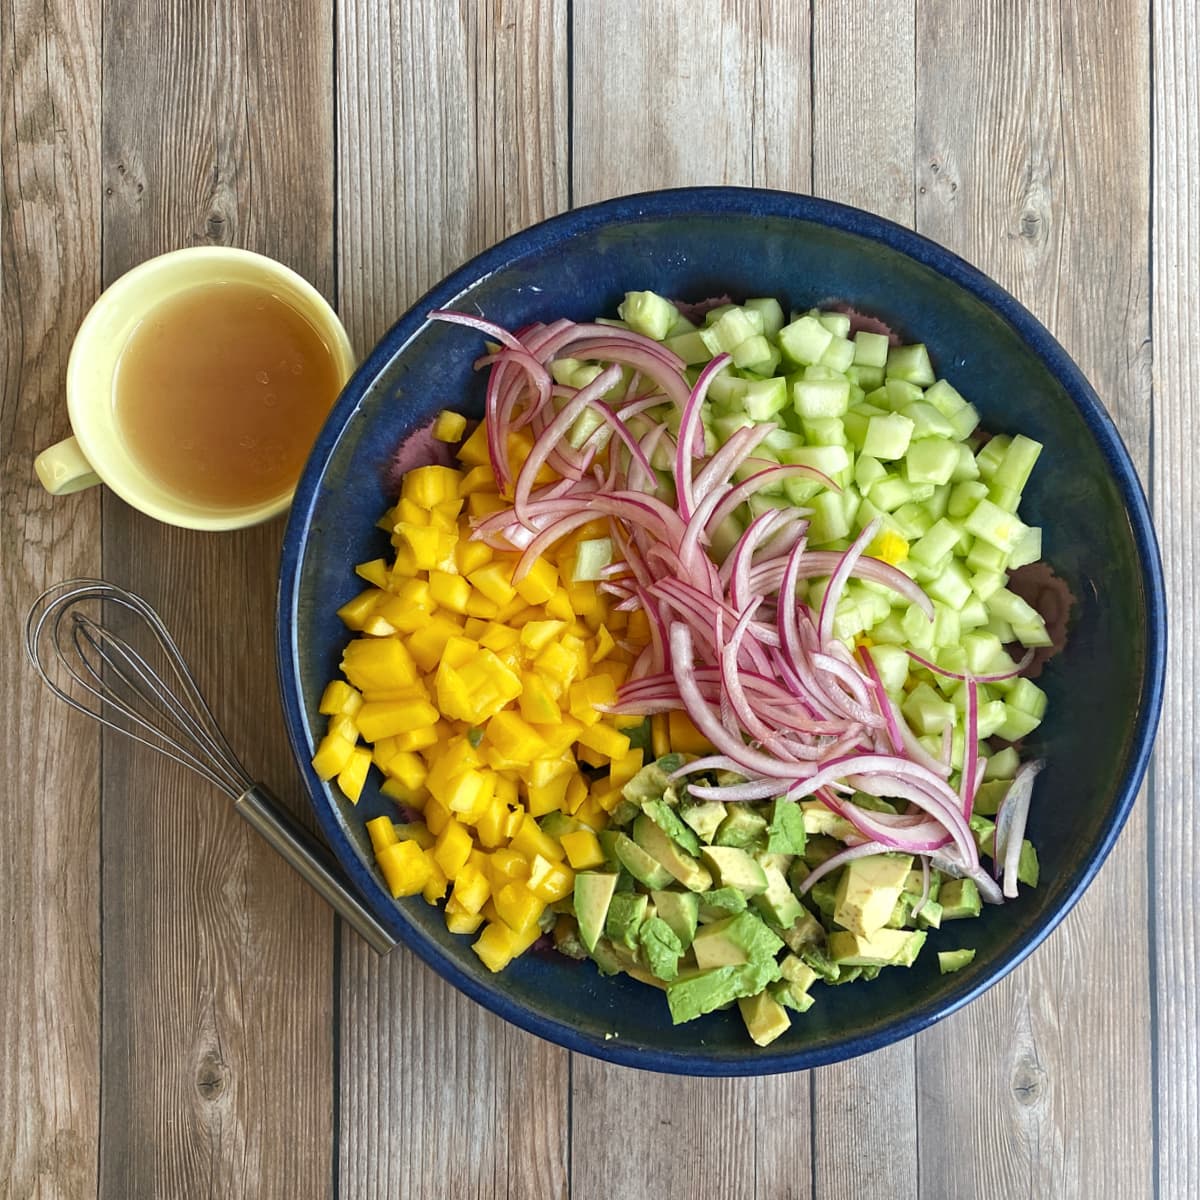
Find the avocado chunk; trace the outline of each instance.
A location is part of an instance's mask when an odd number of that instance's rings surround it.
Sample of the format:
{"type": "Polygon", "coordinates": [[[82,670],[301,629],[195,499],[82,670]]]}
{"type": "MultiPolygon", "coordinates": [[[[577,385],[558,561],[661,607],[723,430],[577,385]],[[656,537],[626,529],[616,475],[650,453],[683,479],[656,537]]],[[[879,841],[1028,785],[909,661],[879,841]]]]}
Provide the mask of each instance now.
{"type": "Polygon", "coordinates": [[[917,912],[917,906],[920,902],[920,897],[904,891],[900,896],[890,918],[887,923],[887,928],[903,928],[916,926],[922,928],[940,928],[942,917],[942,907],[939,902],[928,897],[917,912]]]}
{"type": "Polygon", "coordinates": [[[668,925],[679,940],[682,951],[686,951],[693,941],[697,929],[700,901],[696,893],[658,890],[651,892],[651,899],[655,907],[656,915],[668,925]]]}
{"type": "Polygon", "coordinates": [[[639,807],[645,801],[663,797],[671,785],[670,775],[684,765],[685,761],[682,755],[670,754],[663,757],[642,767],[622,789],[623,798],[639,807]]]}
{"type": "Polygon", "coordinates": [[[576,831],[584,827],[582,822],[564,812],[556,810],[548,813],[538,821],[539,828],[549,836],[556,838],[561,837],[562,834],[576,831]]]}
{"type": "Polygon", "coordinates": [[[643,814],[636,819],[633,826],[634,839],[643,852],[660,865],[665,877],[647,886],[660,889],[665,887],[673,878],[691,891],[704,891],[712,886],[712,878],[709,872],[694,858],[682,851],[655,822],[643,814]]]}
{"type": "Polygon", "coordinates": [[[717,1009],[741,997],[755,994],[779,978],[779,966],[774,958],[735,966],[724,966],[700,972],[667,984],[666,992],[673,1023],[680,1024],[717,1009]]]}
{"type": "Polygon", "coordinates": [[[940,974],[947,974],[956,972],[969,964],[974,960],[976,952],[974,948],[967,948],[944,951],[939,951],[937,956],[940,974]]]}
{"type": "Polygon", "coordinates": [[[642,810],[665,834],[691,855],[699,854],[700,842],[693,830],[683,822],[667,802],[663,799],[643,801],[642,810]]]}
{"type": "Polygon", "coordinates": [[[727,815],[726,805],[719,801],[681,803],[679,814],[683,821],[705,842],[712,842],[718,828],[727,815]]]}
{"type": "Polygon", "coordinates": [[[1039,862],[1035,848],[1029,839],[1022,840],[1017,872],[1018,881],[1030,887],[1036,887],[1039,881],[1040,869],[1039,862]]]}
{"type": "Polygon", "coordinates": [[[800,914],[792,924],[782,930],[781,935],[788,949],[798,955],[804,947],[821,945],[825,940],[825,932],[819,921],[802,905],[800,914]]]}
{"type": "Polygon", "coordinates": [[[725,916],[746,910],[748,901],[742,893],[731,887],[724,887],[702,893],[698,898],[700,903],[699,917],[705,923],[721,920],[725,916]]]}
{"type": "Polygon", "coordinates": [[[677,977],[679,960],[684,950],[680,940],[665,920],[655,915],[644,921],[638,931],[638,937],[644,958],[652,974],[658,979],[669,981],[677,977]]]}
{"type": "Polygon", "coordinates": [[[742,997],[738,999],[738,1006],[747,1030],[754,1042],[760,1046],[767,1046],[790,1028],[791,1021],[786,1010],[768,991],[764,990],[750,997],[742,997]]]}
{"type": "Polygon", "coordinates": [[[869,938],[855,933],[839,931],[829,935],[829,952],[834,961],[841,966],[855,966],[866,967],[892,965],[911,965],[927,936],[924,931],[908,931],[879,928],[869,938]]]}
{"type": "Polygon", "coordinates": [[[627,835],[617,833],[613,839],[614,852],[619,862],[636,879],[647,887],[653,889],[662,888],[671,882],[672,877],[665,867],[627,835]]]}
{"type": "Polygon", "coordinates": [[[631,950],[636,950],[638,946],[638,930],[646,915],[649,901],[644,893],[615,893],[610,901],[605,926],[605,935],[616,945],[622,945],[631,950]]]}
{"type": "Polygon", "coordinates": [[[747,911],[702,927],[696,933],[691,948],[698,967],[704,970],[709,968],[774,958],[784,943],[757,917],[747,911]]]}
{"type": "Polygon", "coordinates": [[[780,962],[781,974],[782,979],[790,983],[794,983],[803,991],[807,991],[819,977],[815,971],[797,955],[788,953],[780,962]]]}
{"type": "Polygon", "coordinates": [[[804,908],[791,889],[783,872],[776,866],[764,866],[764,871],[767,881],[767,889],[753,897],[753,903],[760,913],[770,921],[782,929],[788,929],[803,914],[804,908]]]}
{"type": "Polygon", "coordinates": [[[790,855],[803,854],[805,850],[807,837],[803,813],[799,806],[792,800],[779,799],[774,802],[772,819],[767,831],[767,852],[790,855]]]}
{"type": "Polygon", "coordinates": [[[713,844],[724,847],[746,848],[757,842],[766,841],[767,818],[746,804],[736,804],[728,808],[728,814],[721,823],[713,840],[713,844]]]}
{"type": "Polygon", "coordinates": [[[864,938],[870,938],[888,923],[912,866],[912,855],[880,854],[852,860],[843,869],[835,897],[834,920],[845,929],[864,938]]]}
{"type": "Polygon", "coordinates": [[[618,877],[616,873],[580,872],[574,878],[574,908],[579,928],[580,939],[589,953],[593,952],[604,929],[610,903],[613,897],[618,877]]]}
{"type": "Polygon", "coordinates": [[[806,835],[815,835],[831,837],[842,843],[857,836],[858,832],[851,822],[836,814],[821,802],[816,800],[808,800],[800,803],[806,835]]]}
{"type": "Polygon", "coordinates": [[[753,896],[766,891],[768,884],[766,875],[761,865],[744,849],[720,845],[701,847],[701,855],[712,871],[720,887],[733,887],[747,897],[753,896]]]}
{"type": "Polygon", "coordinates": [[[612,943],[605,938],[600,938],[591,951],[591,956],[601,975],[609,976],[623,972],[624,966],[616,954],[612,943]]]}
{"type": "Polygon", "coordinates": [[[806,990],[801,988],[798,984],[785,980],[781,980],[769,986],[770,993],[779,1003],[786,1007],[802,1013],[807,1011],[815,1002],[814,997],[806,990]]]}
{"type": "Polygon", "coordinates": [[[940,901],[942,908],[942,921],[979,917],[982,907],[982,902],[977,886],[973,880],[968,878],[946,880],[943,884],[940,893],[940,901]]]}

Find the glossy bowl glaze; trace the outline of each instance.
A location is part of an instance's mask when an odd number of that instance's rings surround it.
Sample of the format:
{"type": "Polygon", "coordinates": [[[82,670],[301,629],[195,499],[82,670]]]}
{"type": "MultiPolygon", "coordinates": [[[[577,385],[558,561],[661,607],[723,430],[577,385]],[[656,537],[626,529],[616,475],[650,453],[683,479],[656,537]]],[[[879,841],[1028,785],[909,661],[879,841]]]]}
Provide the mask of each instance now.
{"type": "Polygon", "coordinates": [[[912,1034],[961,1007],[1012,969],[1048,935],[1092,880],[1125,823],[1147,763],[1161,704],[1166,629],[1160,560],[1143,493],[1119,434],[1083,375],[1046,329],[1001,288],[959,258],[910,231],[855,209],[789,193],[720,188],[676,190],[626,197],[570,212],[511,237],[450,275],[396,323],[353,377],[325,426],[298,487],[285,537],[278,605],[278,663],[291,742],[322,829],[350,877],[383,922],[448,981],[505,1019],[574,1050],[648,1069],[707,1075],[760,1074],[808,1068],[875,1049],[912,1034]],[[480,413],[484,381],[471,367],[482,341],[474,331],[426,320],[431,308],[472,310],[513,329],[532,321],[612,314],[626,290],[651,289],[675,298],[774,296],[797,309],[839,300],[883,319],[906,339],[926,342],[937,370],[977,406],[987,430],[1025,433],[1047,445],[1022,503],[1022,516],[1044,528],[1044,555],[1075,596],[1067,645],[1038,680],[1049,695],[1049,716],[1027,745],[1048,763],[1036,789],[1029,831],[1041,854],[1042,886],[976,920],[931,933],[925,952],[911,969],[885,971],[876,981],[817,991],[817,1004],[768,1049],[750,1043],[736,1009],[673,1028],[661,995],[625,977],[602,979],[591,965],[535,951],[495,976],[419,897],[394,902],[375,869],[364,823],[394,808],[371,783],[356,807],[319,781],[308,762],[323,721],[316,712],[322,687],[334,676],[346,636],[334,609],[361,589],[352,565],[387,552],[387,541],[374,524],[391,499],[384,485],[395,448],[444,406],[480,413]],[[974,963],[955,975],[939,976],[935,950],[965,944],[979,948],[974,963]]]}

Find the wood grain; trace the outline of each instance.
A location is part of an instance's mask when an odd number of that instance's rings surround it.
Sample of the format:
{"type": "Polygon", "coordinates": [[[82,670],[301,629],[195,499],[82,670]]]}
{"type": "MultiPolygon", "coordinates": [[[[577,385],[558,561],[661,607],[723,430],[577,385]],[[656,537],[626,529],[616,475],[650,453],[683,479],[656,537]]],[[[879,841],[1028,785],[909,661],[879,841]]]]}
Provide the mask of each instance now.
{"type": "Polygon", "coordinates": [[[575,7],[572,155],[573,204],[654,188],[720,183],[808,191],[811,179],[809,39],[809,14],[807,5],[762,3],[755,0],[720,0],[700,8],[685,4],[632,5],[614,0],[590,0],[575,7]]]}
{"type": "MultiPolygon", "coordinates": [[[[232,814],[230,801],[193,777],[114,737],[104,745],[103,872],[103,1104],[100,1153],[101,1193],[114,1196],[329,1195],[333,1182],[332,917],[310,891],[232,814]]],[[[228,0],[198,8],[109,0],[105,9],[104,169],[104,277],[107,282],[149,255],[191,243],[239,244],[280,257],[329,294],[333,282],[332,9],[324,0],[288,5],[243,6],[228,0]]],[[[106,575],[145,593],[173,628],[219,718],[253,774],[273,781],[285,799],[298,799],[271,672],[274,586],[282,522],[235,534],[207,535],[160,527],[106,495],[104,509],[106,575]]]]}
{"type": "MultiPolygon", "coordinates": [[[[1071,7],[1033,1],[1019,5],[963,6],[947,2],[917,6],[917,228],[961,253],[1012,291],[1058,336],[1109,405],[1140,470],[1146,472],[1150,413],[1148,351],[1148,45],[1144,7],[1120,0],[1095,5],[1085,16],[1071,7]]],[[[1147,945],[1146,812],[1144,800],[1137,807],[1112,857],[1080,905],[1029,962],[958,1015],[919,1037],[917,1051],[921,1192],[937,1196],[1026,1194],[1092,1198],[1147,1196],[1151,1183],[1150,1008],[1146,958],[1129,950],[1147,945]]]]}
{"type": "Polygon", "coordinates": [[[34,454],[69,433],[62,389],[74,329],[98,293],[100,213],[94,183],[99,165],[99,3],[7,4],[0,16],[0,140],[3,146],[0,221],[0,581],[0,745],[6,780],[0,811],[0,879],[5,883],[6,911],[0,926],[0,1115],[0,1196],[27,1198],[84,1195],[95,1191],[99,1101],[98,747],[99,727],[72,714],[45,690],[24,661],[18,634],[30,604],[44,588],[64,577],[95,573],[99,566],[99,497],[95,492],[56,500],[43,492],[31,468],[34,454]]]}
{"type": "MultiPolygon", "coordinates": [[[[910,227],[915,217],[913,176],[915,101],[914,6],[907,0],[853,6],[832,0],[818,0],[813,8],[813,193],[866,209],[910,227]]],[[[855,1197],[865,1194],[886,1194],[898,1200],[918,1195],[917,1119],[914,1041],[908,1040],[862,1057],[812,1072],[814,1191],[820,1197],[855,1197]],[[856,1170],[847,1172],[846,1161],[855,1161],[856,1170]]]]}
{"type": "Polygon", "coordinates": [[[1171,646],[1163,722],[1151,775],[1152,796],[1150,863],[1153,881],[1152,986],[1156,1011],[1157,1184],[1162,1198],[1200,1196],[1200,987],[1193,949],[1200,944],[1200,888],[1194,866],[1200,846],[1195,824],[1200,783],[1195,748],[1200,732],[1195,680],[1200,658],[1195,622],[1198,553],[1194,514],[1199,504],[1193,452],[1199,432],[1194,399],[1200,392],[1200,353],[1193,338],[1195,304],[1200,288],[1200,22],[1195,6],[1159,2],[1152,7],[1155,35],[1153,112],[1154,140],[1153,238],[1154,424],[1152,428],[1152,500],[1164,559],[1171,646]]]}
{"type": "MultiPolygon", "coordinates": [[[[567,206],[566,3],[562,0],[450,5],[408,0],[395,6],[346,3],[338,7],[339,257],[341,308],[355,344],[363,351],[426,289],[476,251],[567,206]]],[[[401,949],[382,962],[343,939],[340,999],[341,1056],[340,1195],[345,1198],[390,1197],[565,1197],[568,1191],[569,1055],[486,1014],[401,949]]]]}
{"type": "MultiPolygon", "coordinates": [[[[575,6],[572,171],[576,204],[650,188],[717,183],[809,190],[811,179],[808,9],[804,6],[728,2],[701,10],[685,5],[634,6],[607,0],[575,6]]],[[[690,1197],[811,1196],[808,1077],[713,1081],[638,1072],[576,1057],[572,1091],[572,1195],[578,1200],[614,1196],[690,1197]]]]}

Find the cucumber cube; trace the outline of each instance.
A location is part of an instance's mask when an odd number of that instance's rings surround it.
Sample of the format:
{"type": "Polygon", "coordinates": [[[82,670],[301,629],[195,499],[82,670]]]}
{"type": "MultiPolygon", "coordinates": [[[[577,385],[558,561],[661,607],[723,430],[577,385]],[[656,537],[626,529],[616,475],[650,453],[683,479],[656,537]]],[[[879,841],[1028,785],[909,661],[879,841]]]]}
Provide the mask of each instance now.
{"type": "Polygon", "coordinates": [[[1019,493],[1025,486],[1043,448],[1042,444],[1019,433],[1012,439],[996,469],[993,478],[993,483],[1015,490],[1019,493]]]}
{"type": "Polygon", "coordinates": [[[995,735],[1006,741],[1014,742],[1028,735],[1041,723],[1041,719],[1005,703],[1004,708],[1005,719],[995,731],[995,735]]]}
{"type": "Polygon", "coordinates": [[[740,343],[731,352],[735,368],[749,370],[762,375],[771,375],[780,360],[780,353],[768,340],[765,336],[760,334],[751,336],[740,343]]]}
{"type": "Polygon", "coordinates": [[[955,483],[951,490],[947,512],[948,516],[960,520],[966,517],[987,494],[987,485],[977,480],[968,480],[955,483]]]}
{"type": "Polygon", "coordinates": [[[955,712],[952,704],[940,697],[929,684],[921,682],[911,691],[902,705],[902,711],[916,733],[923,735],[941,734],[947,725],[953,725],[955,718],[955,712]]]}
{"type": "Polygon", "coordinates": [[[983,601],[973,594],[964,602],[959,611],[960,623],[964,630],[973,629],[985,625],[988,619],[988,614],[983,601]]]}
{"type": "Polygon", "coordinates": [[[912,500],[913,486],[900,477],[889,474],[871,485],[868,491],[868,497],[876,507],[885,512],[893,512],[912,500]]]}
{"type": "MultiPolygon", "coordinates": [[[[958,484],[963,482],[977,480],[979,476],[978,465],[969,447],[965,442],[958,441],[959,460],[951,477],[951,483],[958,484]]],[[[987,494],[982,491],[980,495],[987,494]]]]}
{"type": "Polygon", "coordinates": [[[918,650],[933,650],[933,623],[917,605],[913,604],[907,607],[901,619],[904,636],[901,642],[906,641],[918,650]]]}
{"type": "Polygon", "coordinates": [[[1024,535],[1026,526],[1016,517],[985,498],[980,501],[964,521],[964,527],[969,533],[1006,554],[1010,554],[1016,544],[1024,535]]]}
{"type": "Polygon", "coordinates": [[[851,366],[854,360],[854,344],[844,337],[835,336],[822,355],[821,364],[843,373],[851,366]]]}
{"type": "Polygon", "coordinates": [[[969,549],[965,561],[966,566],[973,572],[984,571],[1002,572],[1006,570],[1010,555],[981,539],[975,539],[969,549]]]}
{"type": "Polygon", "coordinates": [[[903,380],[923,388],[932,385],[936,380],[925,344],[919,343],[889,348],[886,366],[887,377],[903,380]]]}
{"type": "MultiPolygon", "coordinates": [[[[911,483],[932,483],[939,486],[949,482],[959,461],[958,444],[940,437],[926,437],[911,443],[905,459],[905,475],[911,483]]],[[[910,406],[909,413],[917,406],[910,406]]]]}
{"type": "Polygon", "coordinates": [[[1007,747],[992,755],[988,760],[984,773],[984,779],[989,780],[1001,779],[1010,782],[1019,768],[1020,763],[1018,751],[1011,747],[1007,747]]]}
{"type": "Polygon", "coordinates": [[[806,315],[780,329],[778,336],[779,347],[790,360],[797,364],[811,364],[819,362],[835,335],[815,317],[806,315]]]}
{"type": "Polygon", "coordinates": [[[618,314],[630,328],[648,337],[661,341],[667,337],[679,316],[678,310],[669,301],[652,291],[626,292],[624,301],[618,306],[618,314]]]}
{"type": "Polygon", "coordinates": [[[959,561],[952,559],[937,578],[926,584],[926,592],[932,599],[939,600],[957,610],[963,606],[971,595],[971,589],[969,579],[965,570],[959,561]]]}
{"type": "Polygon", "coordinates": [[[914,440],[932,437],[948,439],[953,438],[953,426],[937,409],[921,400],[917,400],[905,405],[901,411],[914,422],[914,440]]]}
{"type": "Polygon", "coordinates": [[[1025,533],[1015,546],[1010,556],[1009,566],[1013,569],[1039,561],[1042,555],[1042,531],[1040,527],[1027,527],[1025,533]]]}
{"type": "Polygon", "coordinates": [[[780,377],[771,377],[760,380],[745,380],[742,399],[746,414],[756,423],[767,421],[787,405],[787,392],[786,381],[780,377]]]}
{"type": "Polygon", "coordinates": [[[692,331],[666,337],[662,344],[674,353],[687,365],[701,364],[707,362],[714,356],[698,331],[692,331]]]}
{"type": "Polygon", "coordinates": [[[1047,701],[1046,693],[1034,683],[1026,678],[1020,677],[1015,680],[1005,699],[1006,704],[1040,719],[1044,717],[1047,701]]]}
{"type": "Polygon", "coordinates": [[[841,497],[836,493],[824,489],[811,500],[812,514],[809,531],[810,542],[815,545],[822,545],[845,537],[849,534],[851,526],[845,512],[841,497]]]}
{"type": "Polygon", "coordinates": [[[915,541],[927,533],[934,523],[934,518],[929,512],[927,506],[915,500],[910,500],[894,510],[891,516],[898,530],[907,541],[915,541]]]}
{"type": "Polygon", "coordinates": [[[943,416],[950,418],[967,406],[967,402],[956,389],[944,379],[939,379],[926,389],[924,396],[925,401],[935,407],[943,416]]]}
{"type": "Polygon", "coordinates": [[[885,690],[891,694],[897,694],[901,692],[909,673],[910,658],[899,645],[876,644],[870,648],[871,658],[885,690]]]}
{"type": "Polygon", "coordinates": [[[995,435],[980,449],[976,456],[981,478],[990,482],[1005,454],[1012,439],[1007,435],[995,435]]]}
{"type": "Polygon", "coordinates": [[[883,368],[863,365],[857,363],[846,369],[845,374],[852,382],[865,392],[874,390],[882,386],[884,379],[883,368]]]}
{"type": "Polygon", "coordinates": [[[865,494],[877,482],[887,476],[887,469],[876,459],[865,454],[858,456],[855,463],[854,472],[855,483],[865,494]]]}
{"type": "Polygon", "coordinates": [[[882,369],[887,366],[889,343],[887,335],[861,330],[854,335],[855,354],[854,365],[882,369]]]}
{"type": "Polygon", "coordinates": [[[927,565],[933,565],[950,553],[959,542],[959,527],[944,519],[935,523],[924,536],[910,547],[909,557],[927,565]]]}
{"type": "Polygon", "coordinates": [[[982,740],[990,737],[997,733],[1007,719],[1006,704],[999,699],[980,704],[977,714],[978,738],[982,740]]]}
{"type": "Polygon", "coordinates": [[[788,464],[806,465],[836,479],[842,473],[850,468],[850,457],[845,445],[816,446],[808,445],[781,452],[781,460],[788,464]]]}
{"type": "Polygon", "coordinates": [[[795,410],[801,418],[839,417],[847,412],[849,404],[850,385],[848,380],[843,378],[834,380],[801,379],[793,385],[793,402],[795,410]]]}
{"type": "Polygon", "coordinates": [[[849,317],[843,313],[813,310],[810,315],[815,315],[824,327],[837,337],[844,339],[849,337],[851,322],[849,317]]]}
{"type": "Polygon", "coordinates": [[[999,589],[1005,585],[1006,575],[1001,572],[981,570],[971,576],[970,580],[972,589],[978,599],[985,602],[999,589]]]}
{"type": "Polygon", "coordinates": [[[762,320],[762,333],[769,338],[775,338],[784,324],[784,316],[780,305],[775,298],[753,298],[747,300],[744,307],[749,310],[759,313],[762,320]]]}
{"type": "Polygon", "coordinates": [[[845,426],[839,417],[819,417],[802,420],[802,427],[804,438],[809,445],[820,446],[837,445],[846,446],[845,426]]]}
{"type": "Polygon", "coordinates": [[[1005,487],[993,482],[989,488],[987,498],[999,508],[1013,514],[1017,512],[1021,499],[1021,491],[1005,487]]]}
{"type": "Polygon", "coordinates": [[[876,458],[893,460],[902,458],[908,450],[914,427],[913,421],[897,413],[893,413],[869,418],[867,431],[862,448],[863,452],[876,458]]]}

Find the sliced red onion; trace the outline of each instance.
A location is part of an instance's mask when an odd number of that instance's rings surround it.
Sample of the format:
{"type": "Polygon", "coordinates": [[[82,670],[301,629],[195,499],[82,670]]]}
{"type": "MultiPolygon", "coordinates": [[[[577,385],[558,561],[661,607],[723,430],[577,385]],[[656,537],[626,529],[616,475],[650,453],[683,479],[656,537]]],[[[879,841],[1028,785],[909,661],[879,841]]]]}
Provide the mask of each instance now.
{"type": "Polygon", "coordinates": [[[1003,864],[1003,896],[1014,899],[1018,893],[1018,872],[1021,846],[1024,839],[1034,780],[1044,766],[1041,759],[1022,764],[1002,802],[996,819],[994,849],[994,862],[1003,864]]]}
{"type": "Polygon", "coordinates": [[[886,852],[892,848],[882,842],[869,841],[848,848],[831,856],[811,871],[801,882],[797,890],[798,895],[803,896],[820,880],[847,863],[856,859],[886,852]]]}
{"type": "Polygon", "coordinates": [[[821,602],[818,623],[819,642],[823,647],[831,641],[836,608],[852,571],[879,528],[880,518],[876,517],[866,525],[852,544],[841,556],[837,567],[830,578],[821,602]]]}
{"type": "Polygon", "coordinates": [[[999,673],[983,675],[974,675],[950,671],[910,649],[905,650],[907,654],[921,666],[938,675],[960,681],[973,681],[977,684],[1004,681],[1018,676],[1032,661],[1036,651],[1031,647],[1022,658],[1012,669],[999,673]]]}
{"type": "Polygon", "coordinates": [[[732,364],[731,355],[722,353],[716,356],[704,367],[682,410],[675,460],[675,478],[680,513],[685,521],[690,521],[697,502],[693,492],[692,464],[695,458],[703,455],[703,427],[701,421],[702,406],[710,384],[715,375],[732,364]],[[697,455],[694,448],[698,443],[701,447],[701,454],[697,455]],[[702,441],[697,443],[697,434],[702,441]]]}

